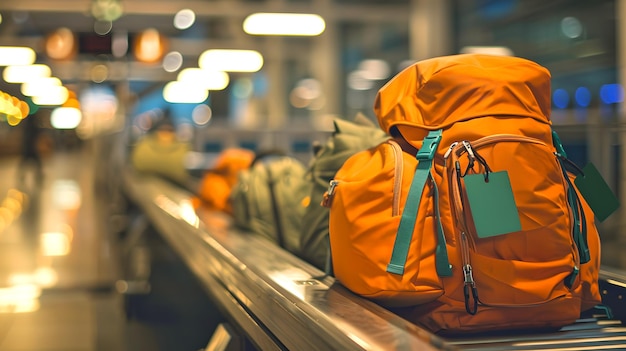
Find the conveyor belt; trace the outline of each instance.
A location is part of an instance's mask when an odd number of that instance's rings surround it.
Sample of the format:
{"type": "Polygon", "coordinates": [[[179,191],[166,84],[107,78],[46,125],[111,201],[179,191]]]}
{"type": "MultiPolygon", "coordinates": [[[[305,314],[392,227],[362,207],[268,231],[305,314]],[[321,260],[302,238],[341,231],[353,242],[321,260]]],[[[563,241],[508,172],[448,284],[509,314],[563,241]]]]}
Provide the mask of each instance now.
{"type": "MultiPolygon", "coordinates": [[[[250,339],[259,349],[318,350],[579,350],[626,349],[626,327],[618,320],[599,311],[557,332],[480,335],[444,338],[430,333],[375,304],[353,294],[329,277],[320,278],[322,272],[263,238],[230,228],[230,219],[222,214],[208,211],[194,212],[190,204],[190,193],[158,178],[141,176],[129,171],[124,178],[126,192],[134,203],[142,209],[159,232],[181,257],[204,285],[211,296],[247,334],[250,339]]],[[[626,279],[617,271],[603,272],[603,287],[605,296],[621,311],[625,310],[623,303],[626,287],[626,279]]]]}

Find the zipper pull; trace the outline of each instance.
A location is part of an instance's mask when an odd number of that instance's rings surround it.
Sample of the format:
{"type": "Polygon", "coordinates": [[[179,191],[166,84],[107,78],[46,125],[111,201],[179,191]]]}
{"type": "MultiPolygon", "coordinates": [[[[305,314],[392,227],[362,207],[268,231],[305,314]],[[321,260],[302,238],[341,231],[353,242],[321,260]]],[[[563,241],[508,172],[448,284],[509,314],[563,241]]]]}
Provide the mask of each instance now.
{"type": "Polygon", "coordinates": [[[467,264],[463,266],[464,281],[465,285],[475,286],[475,281],[474,281],[472,268],[470,264],[467,264]]]}
{"type": "Polygon", "coordinates": [[[323,199],[321,203],[321,206],[328,208],[330,208],[331,207],[335,192],[335,189],[339,182],[336,180],[330,180],[328,189],[323,195],[323,199]]]}
{"type": "Polygon", "coordinates": [[[471,315],[475,315],[477,311],[478,305],[478,293],[475,282],[473,276],[473,272],[472,267],[470,261],[469,251],[469,247],[467,239],[467,236],[465,232],[461,232],[461,243],[462,251],[461,253],[463,265],[462,269],[463,273],[464,281],[464,286],[463,290],[464,292],[465,306],[466,312],[471,315]]]}
{"type": "Polygon", "coordinates": [[[457,146],[458,142],[453,142],[447,150],[444,155],[444,160],[448,160],[447,159],[450,155],[453,149],[457,146]]]}
{"type": "Polygon", "coordinates": [[[469,156],[471,160],[472,163],[476,158],[471,145],[469,142],[470,141],[463,140],[462,143],[468,153],[469,156]]]}
{"type": "Polygon", "coordinates": [[[463,265],[464,283],[464,295],[466,312],[471,315],[475,315],[477,311],[478,303],[478,294],[475,282],[473,276],[472,272],[472,268],[470,264],[463,265]],[[471,292],[471,297],[472,301],[470,301],[470,290],[471,292]]]}

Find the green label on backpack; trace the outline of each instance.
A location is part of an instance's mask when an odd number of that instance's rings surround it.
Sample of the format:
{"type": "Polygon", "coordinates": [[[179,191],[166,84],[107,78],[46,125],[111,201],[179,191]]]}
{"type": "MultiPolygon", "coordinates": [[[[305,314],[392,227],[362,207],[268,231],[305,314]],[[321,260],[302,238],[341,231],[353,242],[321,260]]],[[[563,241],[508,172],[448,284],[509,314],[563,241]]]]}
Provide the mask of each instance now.
{"type": "Polygon", "coordinates": [[[599,221],[603,221],[610,215],[620,207],[619,201],[594,165],[590,163],[583,168],[583,175],[579,175],[575,178],[574,182],[576,186],[593,211],[596,217],[599,221]]]}
{"type": "Polygon", "coordinates": [[[469,174],[464,177],[465,188],[476,230],[479,238],[484,238],[501,235],[522,230],[517,208],[511,186],[507,171],[491,172],[485,180],[485,174],[469,174]]]}

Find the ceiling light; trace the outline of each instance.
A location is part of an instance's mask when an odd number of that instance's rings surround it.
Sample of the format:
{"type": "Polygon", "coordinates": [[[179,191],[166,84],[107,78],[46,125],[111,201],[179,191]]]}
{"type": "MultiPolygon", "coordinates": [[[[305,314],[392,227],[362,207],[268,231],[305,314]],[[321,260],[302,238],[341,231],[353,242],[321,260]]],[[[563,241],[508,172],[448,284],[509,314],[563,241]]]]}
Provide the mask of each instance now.
{"type": "Polygon", "coordinates": [[[209,92],[205,89],[199,89],[193,85],[177,81],[173,81],[166,84],[163,90],[163,97],[167,102],[174,103],[200,103],[204,101],[208,98],[209,92]]]}
{"type": "Polygon", "coordinates": [[[68,236],[64,234],[66,233],[56,232],[41,233],[41,251],[44,256],[64,256],[69,254],[71,247],[70,242],[68,236]]]}
{"type": "Polygon", "coordinates": [[[0,66],[19,65],[29,65],[34,63],[36,59],[36,53],[32,48],[28,47],[22,47],[0,46],[0,66]]]}
{"type": "MultiPolygon", "coordinates": [[[[75,129],[80,123],[82,119],[82,114],[80,110],[74,107],[56,107],[52,112],[50,121],[53,128],[58,129],[75,129]]],[[[67,199],[70,194],[66,194],[65,199],[67,204],[67,199]]],[[[75,206],[68,206],[68,208],[72,208],[75,206]]],[[[78,201],[80,201],[80,196],[78,196],[78,201]]]]}
{"type": "Polygon", "coordinates": [[[149,28],[138,34],[135,40],[134,49],[134,53],[137,60],[144,63],[154,63],[160,60],[163,56],[166,50],[167,44],[167,39],[154,28],[149,28]]]}
{"type": "Polygon", "coordinates": [[[501,46],[466,46],[461,49],[460,53],[465,54],[482,54],[486,55],[505,56],[513,56],[514,54],[510,48],[501,46]]]}
{"type": "Polygon", "coordinates": [[[61,87],[62,83],[59,78],[53,77],[44,77],[27,81],[21,85],[21,93],[26,96],[35,96],[46,95],[49,89],[56,87],[61,87]]]}
{"type": "Polygon", "coordinates": [[[194,24],[196,17],[194,11],[186,9],[181,10],[175,15],[173,25],[174,23],[174,27],[180,30],[188,29],[190,27],[194,24]]]}
{"type": "Polygon", "coordinates": [[[51,73],[51,69],[47,65],[41,64],[35,64],[33,65],[14,65],[8,66],[4,69],[3,74],[3,78],[6,82],[11,83],[23,83],[28,81],[35,80],[41,78],[50,77],[51,73]]]}
{"type": "Polygon", "coordinates": [[[38,105],[43,106],[59,106],[66,102],[69,96],[69,93],[66,87],[60,86],[53,86],[48,88],[45,95],[35,96],[32,97],[33,102],[38,105]]]}
{"type": "Polygon", "coordinates": [[[163,59],[162,65],[165,71],[170,72],[174,72],[178,70],[182,67],[183,61],[183,56],[180,52],[176,51],[172,51],[167,54],[163,59]]]}
{"type": "Polygon", "coordinates": [[[48,57],[57,60],[65,60],[73,58],[76,54],[77,50],[77,44],[75,36],[70,29],[64,27],[58,29],[46,37],[45,42],[45,50],[48,57]]]}
{"type": "Polygon", "coordinates": [[[313,14],[277,13],[256,13],[247,17],[243,23],[243,28],[246,33],[254,35],[275,35],[298,36],[316,36],[321,34],[325,29],[325,21],[321,16],[313,14]]]}
{"type": "Polygon", "coordinates": [[[212,71],[237,72],[255,72],[260,70],[263,65],[263,57],[259,52],[252,50],[237,50],[215,49],[211,49],[202,53],[199,58],[199,64],[200,68],[212,71]]]}
{"type": "Polygon", "coordinates": [[[193,84],[201,88],[209,90],[223,90],[229,85],[229,76],[226,72],[220,71],[210,71],[197,68],[186,68],[179,73],[177,79],[178,81],[193,84]]]}

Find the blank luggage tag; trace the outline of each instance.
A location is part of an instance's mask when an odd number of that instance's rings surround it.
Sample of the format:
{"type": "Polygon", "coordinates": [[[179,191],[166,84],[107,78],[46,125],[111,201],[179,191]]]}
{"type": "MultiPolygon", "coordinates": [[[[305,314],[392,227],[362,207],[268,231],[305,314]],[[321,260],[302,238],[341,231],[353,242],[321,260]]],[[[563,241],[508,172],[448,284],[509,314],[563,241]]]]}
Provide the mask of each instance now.
{"type": "Polygon", "coordinates": [[[487,182],[484,174],[469,174],[464,177],[465,188],[476,230],[479,238],[486,238],[510,233],[522,230],[517,208],[507,171],[489,172],[487,182]]]}
{"type": "Polygon", "coordinates": [[[620,205],[619,201],[594,165],[590,162],[582,170],[583,174],[578,175],[575,179],[574,182],[576,186],[593,211],[596,217],[599,221],[603,221],[610,215],[618,209],[620,205]]]}

